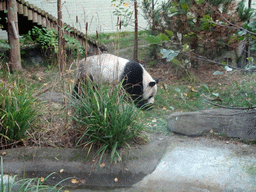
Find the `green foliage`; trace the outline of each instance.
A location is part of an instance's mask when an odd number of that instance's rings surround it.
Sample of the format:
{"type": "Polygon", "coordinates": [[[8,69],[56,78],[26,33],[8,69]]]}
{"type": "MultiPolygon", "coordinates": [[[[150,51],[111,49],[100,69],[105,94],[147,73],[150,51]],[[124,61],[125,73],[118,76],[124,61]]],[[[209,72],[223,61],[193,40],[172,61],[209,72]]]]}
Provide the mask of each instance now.
{"type": "MultiPolygon", "coordinates": [[[[134,46],[134,32],[123,32],[125,31],[118,33],[99,33],[98,38],[98,40],[96,36],[97,35],[91,35],[90,37],[104,44],[117,45],[117,43],[120,49],[121,49],[129,47],[134,46]]],[[[147,36],[149,32],[147,31],[139,31],[138,34],[138,44],[146,44],[146,40],[145,39],[147,36]]],[[[114,51],[116,50],[116,47],[113,47],[114,51]]]]}
{"type": "MultiPolygon", "coordinates": [[[[256,50],[256,22],[255,20],[251,20],[250,22],[245,24],[243,28],[245,29],[240,31],[236,34],[239,36],[239,40],[241,40],[241,41],[245,39],[245,38],[249,39],[249,42],[250,48],[253,52],[254,51],[256,50]]],[[[255,16],[256,14],[256,13],[254,14],[255,16]]]]}
{"type": "MultiPolygon", "coordinates": [[[[77,50],[77,53],[76,54],[80,55],[84,55],[84,49],[83,47],[78,40],[77,40],[73,37],[67,36],[69,35],[64,35],[63,38],[65,39],[66,43],[66,45],[74,51],[77,50]]],[[[72,30],[66,26],[64,26],[63,29],[69,32],[69,33],[73,31],[72,30]]]]}
{"type": "MultiPolygon", "coordinates": [[[[250,107],[256,105],[256,97],[254,88],[256,84],[253,80],[255,77],[255,73],[254,75],[244,80],[241,84],[236,81],[227,85],[225,81],[225,83],[213,84],[215,83],[205,84],[189,83],[189,85],[184,85],[184,83],[178,85],[176,84],[169,85],[165,87],[160,85],[158,91],[158,93],[155,98],[155,106],[153,112],[166,110],[183,111],[183,112],[194,111],[212,108],[216,106],[210,104],[205,101],[210,101],[217,104],[229,107],[250,107]]],[[[167,115],[169,115],[170,111],[167,111],[167,115]]]]}
{"type": "MultiPolygon", "coordinates": [[[[239,17],[242,17],[245,21],[250,19],[251,17],[252,19],[244,24],[243,29],[244,30],[241,30],[237,33],[232,36],[232,38],[235,37],[237,37],[239,41],[241,41],[245,39],[247,39],[249,43],[249,47],[251,51],[255,51],[256,49],[256,23],[255,19],[253,19],[256,15],[256,9],[250,8],[252,9],[249,9],[245,8],[244,3],[240,1],[238,11],[239,15],[242,15],[239,17]]],[[[256,67],[255,66],[253,57],[248,57],[246,62],[248,63],[245,65],[245,69],[249,70],[253,69],[253,71],[256,67]]]]}
{"type": "Polygon", "coordinates": [[[156,44],[158,44],[162,42],[158,36],[148,35],[146,39],[149,43],[150,42],[151,45],[156,44]]]}
{"type": "Polygon", "coordinates": [[[133,21],[133,18],[131,18],[133,13],[133,10],[129,3],[133,3],[132,1],[120,0],[111,0],[111,5],[115,8],[113,12],[113,14],[121,19],[122,19],[122,23],[121,23],[124,27],[128,26],[129,22],[133,21]]]}
{"type": "Polygon", "coordinates": [[[81,136],[76,145],[94,145],[95,147],[99,147],[96,154],[100,156],[100,161],[107,150],[111,150],[111,161],[122,160],[117,150],[127,145],[129,141],[139,136],[142,127],[136,120],[140,111],[132,105],[126,103],[127,96],[122,88],[121,83],[117,86],[113,88],[101,84],[97,85],[93,83],[87,78],[87,85],[82,85],[82,92],[78,99],[72,100],[72,107],[74,111],[73,120],[80,125],[81,136]]]}
{"type": "Polygon", "coordinates": [[[9,50],[11,48],[9,44],[8,45],[8,41],[0,39],[0,48],[3,48],[9,50]]]}
{"type": "MultiPolygon", "coordinates": [[[[28,34],[23,37],[24,39],[22,40],[24,44],[27,41],[33,41],[40,44],[42,49],[47,50],[49,49],[56,53],[58,52],[58,34],[56,30],[54,29],[50,30],[45,28],[41,28],[34,26],[32,30],[28,32],[28,34]]],[[[73,37],[69,37],[68,35],[64,35],[63,38],[65,39],[66,43],[67,46],[73,50],[77,49],[78,50],[78,54],[83,55],[84,53],[84,49],[78,40],[77,40],[73,37]]],[[[72,30],[65,26],[64,29],[70,32],[72,32],[72,30]]]]}
{"type": "Polygon", "coordinates": [[[84,49],[83,47],[78,40],[77,40],[73,37],[69,37],[68,35],[64,35],[64,38],[67,43],[67,47],[68,45],[70,49],[71,47],[71,50],[76,51],[77,49],[77,54],[82,55],[84,55],[84,49]]]}
{"type": "Polygon", "coordinates": [[[244,1],[240,1],[238,5],[237,9],[239,16],[239,17],[241,20],[241,21],[245,22],[249,20],[251,17],[252,19],[253,13],[253,9],[249,8],[251,9],[245,7],[244,1]]]}
{"type": "Polygon", "coordinates": [[[170,62],[171,61],[175,58],[173,57],[175,57],[181,52],[179,50],[175,51],[171,49],[167,50],[168,49],[161,49],[160,53],[164,56],[161,57],[166,59],[166,60],[170,62]]]}
{"type": "MultiPolygon", "coordinates": [[[[206,56],[211,59],[212,59],[224,51],[230,49],[229,47],[235,48],[237,44],[236,36],[227,46],[230,38],[236,30],[236,29],[228,27],[222,27],[228,25],[227,21],[231,22],[237,26],[241,26],[241,21],[236,10],[236,2],[233,0],[211,0],[207,1],[201,0],[193,1],[195,0],[180,0],[166,1],[157,4],[156,1],[147,0],[149,1],[143,1],[142,6],[145,18],[147,18],[151,25],[152,34],[154,30],[154,37],[150,36],[147,40],[152,44],[157,45],[164,46],[165,49],[170,49],[174,50],[173,44],[177,45],[177,43],[181,44],[188,44],[192,52],[206,56]],[[165,35],[169,35],[173,38],[169,38],[169,44],[162,44],[158,34],[164,32],[165,35]],[[168,30],[172,32],[172,35],[168,34],[168,30]],[[180,34],[181,38],[178,38],[180,34]]],[[[192,54],[188,54],[187,57],[191,57],[191,67],[198,67],[198,61],[191,56],[192,54]]],[[[164,41],[168,41],[166,37],[164,41]]],[[[241,12],[244,12],[244,8],[241,12]]]]}
{"type": "Polygon", "coordinates": [[[27,35],[24,35],[24,41],[33,41],[40,44],[42,49],[52,49],[56,54],[58,51],[58,35],[56,30],[51,30],[44,28],[40,28],[36,26],[34,26],[31,31],[29,31],[27,35]]]}
{"type": "Polygon", "coordinates": [[[30,129],[37,118],[37,111],[35,107],[35,100],[32,96],[32,93],[25,89],[23,90],[17,86],[14,85],[14,88],[5,88],[2,82],[0,89],[0,137],[9,143],[9,144],[16,141],[20,141],[26,138],[26,131],[30,129]]]}

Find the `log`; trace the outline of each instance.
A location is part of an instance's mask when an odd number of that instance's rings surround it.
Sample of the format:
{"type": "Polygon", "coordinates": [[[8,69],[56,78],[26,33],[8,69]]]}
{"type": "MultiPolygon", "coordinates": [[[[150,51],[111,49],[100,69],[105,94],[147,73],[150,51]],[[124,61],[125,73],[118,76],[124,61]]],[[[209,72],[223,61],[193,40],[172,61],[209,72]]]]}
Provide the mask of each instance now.
{"type": "Polygon", "coordinates": [[[33,19],[33,11],[30,9],[28,9],[28,20],[32,21],[33,19]]]}
{"type": "Polygon", "coordinates": [[[23,4],[19,3],[18,6],[18,12],[19,14],[23,14],[23,4]]]}
{"type": "Polygon", "coordinates": [[[35,11],[33,11],[33,22],[36,23],[37,23],[37,12],[35,11]]]}
{"type": "Polygon", "coordinates": [[[39,14],[37,14],[37,23],[38,25],[42,25],[41,19],[41,15],[39,14]]]}
{"type": "Polygon", "coordinates": [[[28,16],[28,7],[27,6],[23,6],[23,14],[24,16],[28,16]]]}
{"type": "Polygon", "coordinates": [[[46,20],[47,19],[43,16],[41,16],[41,22],[43,27],[47,27],[46,20]]]}

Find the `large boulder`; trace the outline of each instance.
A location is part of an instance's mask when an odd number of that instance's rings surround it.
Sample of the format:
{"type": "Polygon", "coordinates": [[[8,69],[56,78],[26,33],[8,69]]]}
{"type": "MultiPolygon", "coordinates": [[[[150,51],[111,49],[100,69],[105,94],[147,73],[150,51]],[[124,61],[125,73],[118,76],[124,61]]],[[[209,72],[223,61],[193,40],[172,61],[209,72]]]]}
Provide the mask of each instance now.
{"type": "Polygon", "coordinates": [[[256,139],[256,116],[255,111],[250,110],[250,111],[241,110],[221,109],[210,109],[206,110],[191,112],[176,112],[169,116],[167,120],[168,125],[167,126],[168,130],[175,133],[183,134],[189,136],[200,136],[210,131],[211,130],[220,134],[224,134],[229,137],[233,137],[240,138],[246,140],[252,140],[256,139]]]}

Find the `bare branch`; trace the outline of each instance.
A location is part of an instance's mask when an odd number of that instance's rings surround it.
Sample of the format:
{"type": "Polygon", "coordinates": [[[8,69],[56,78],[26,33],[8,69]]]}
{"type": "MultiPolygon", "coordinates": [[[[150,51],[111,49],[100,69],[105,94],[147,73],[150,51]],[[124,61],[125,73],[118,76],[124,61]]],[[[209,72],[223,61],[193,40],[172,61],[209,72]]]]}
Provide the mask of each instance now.
{"type": "Polygon", "coordinates": [[[32,97],[36,97],[45,92],[52,87],[53,87],[57,85],[57,82],[55,82],[50,85],[46,86],[46,87],[41,89],[37,92],[32,95],[32,97]]]}
{"type": "Polygon", "coordinates": [[[223,108],[228,109],[244,110],[246,110],[255,109],[256,107],[255,105],[250,107],[234,107],[226,106],[218,104],[215,103],[208,100],[204,98],[206,96],[203,94],[202,93],[201,97],[204,101],[212,105],[223,108]]]}
{"type": "MultiPolygon", "coordinates": [[[[208,6],[222,17],[225,21],[227,23],[231,26],[228,27],[233,26],[233,28],[245,31],[250,34],[255,35],[256,35],[256,33],[253,32],[246,29],[244,29],[244,28],[234,24],[227,20],[228,19],[224,17],[222,13],[220,13],[220,11],[211,6],[209,3],[206,2],[206,4],[208,4],[208,6]]],[[[229,26],[218,24],[220,23],[214,22],[213,22],[214,24],[227,27],[229,26]]]]}
{"type": "MultiPolygon", "coordinates": [[[[221,63],[207,58],[198,54],[192,52],[189,54],[193,53],[196,58],[196,59],[200,59],[201,60],[206,61],[212,64],[216,64],[222,66],[227,66],[233,69],[242,71],[247,72],[255,72],[256,70],[256,69],[251,69],[247,70],[249,69],[244,69],[240,68],[230,65],[221,63]]],[[[188,56],[190,56],[186,53],[180,53],[188,56]]]]}

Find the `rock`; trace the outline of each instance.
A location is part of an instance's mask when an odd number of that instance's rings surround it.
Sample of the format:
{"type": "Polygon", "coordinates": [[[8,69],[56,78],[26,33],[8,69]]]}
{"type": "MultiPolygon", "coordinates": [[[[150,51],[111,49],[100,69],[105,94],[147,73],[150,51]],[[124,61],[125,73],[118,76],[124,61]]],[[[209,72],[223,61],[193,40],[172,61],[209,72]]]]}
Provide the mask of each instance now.
{"type": "Polygon", "coordinates": [[[58,93],[54,91],[50,91],[46,92],[40,95],[38,99],[41,101],[49,100],[53,102],[57,102],[59,103],[63,102],[64,96],[62,93],[58,93]]]}
{"type": "Polygon", "coordinates": [[[212,74],[215,75],[223,75],[223,73],[224,72],[216,71],[212,74]]]}
{"type": "Polygon", "coordinates": [[[184,113],[180,112],[176,112],[169,116],[167,120],[167,127],[169,131],[176,133],[183,134],[189,136],[200,136],[212,130],[221,134],[225,134],[226,136],[231,137],[240,138],[246,140],[252,140],[256,139],[256,126],[255,111],[229,110],[231,109],[209,109],[211,110],[206,110],[191,112],[186,112],[184,113]]]}

